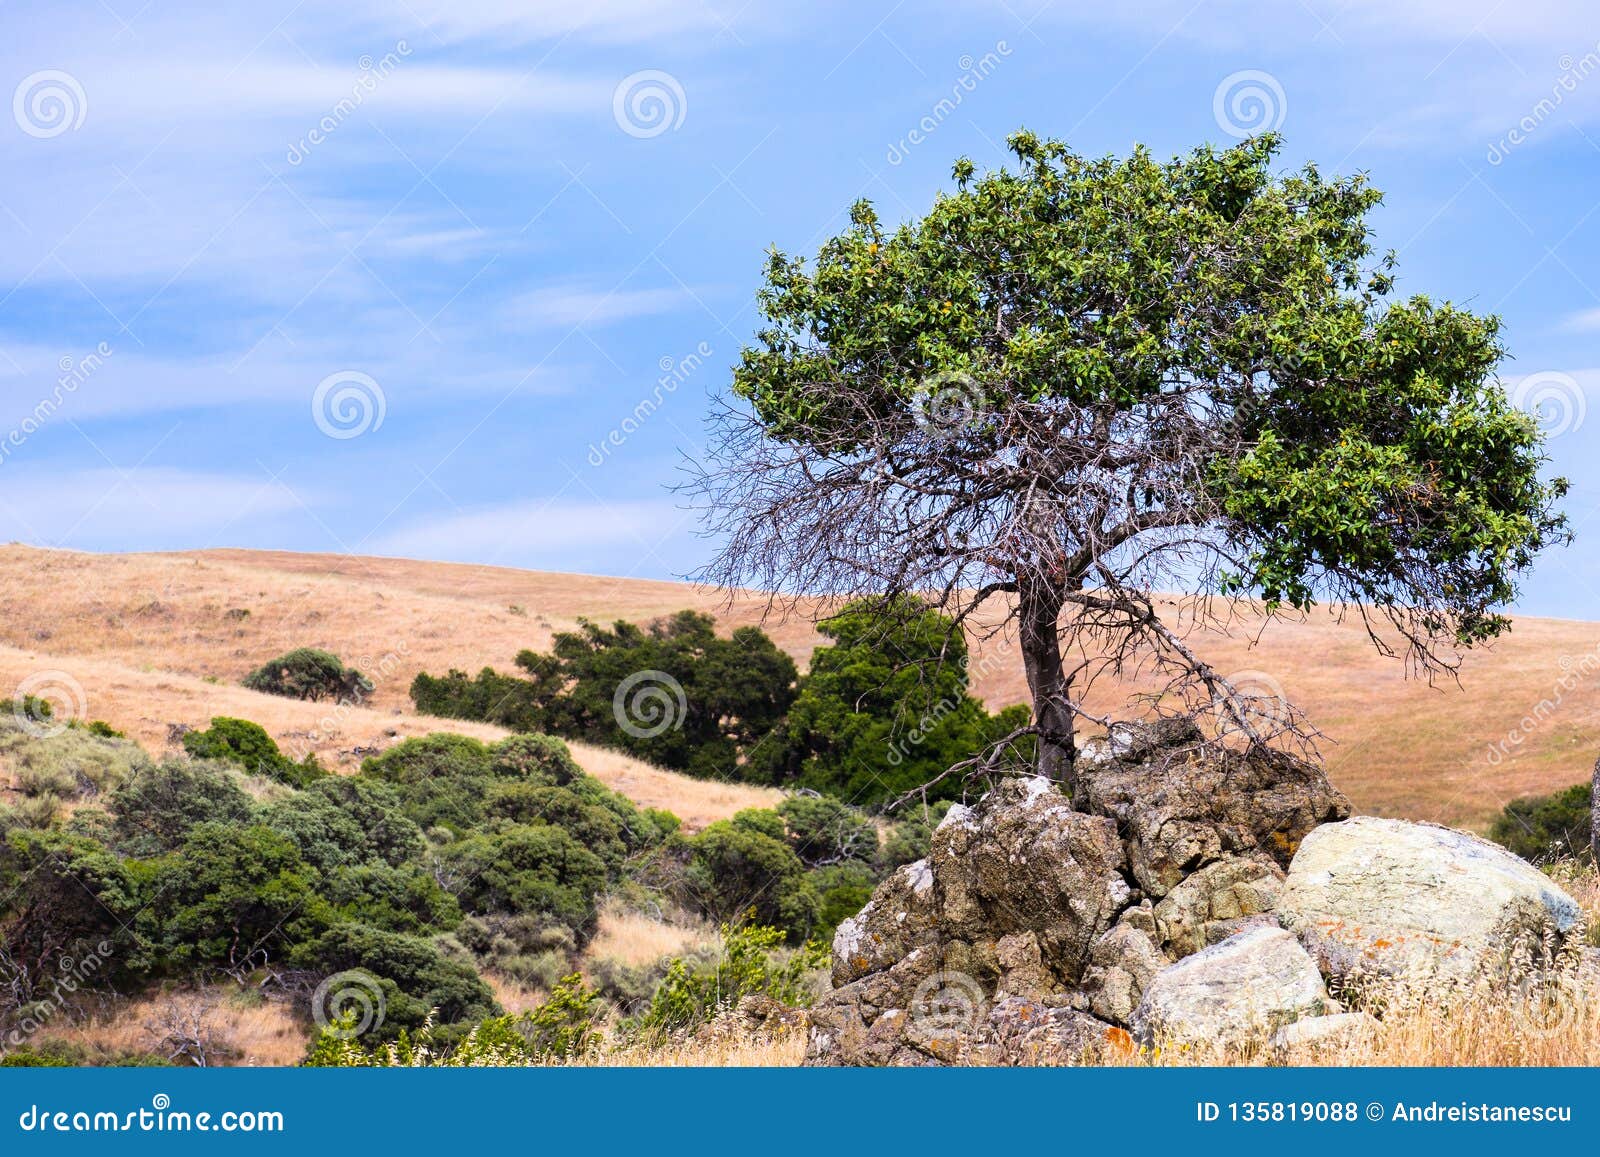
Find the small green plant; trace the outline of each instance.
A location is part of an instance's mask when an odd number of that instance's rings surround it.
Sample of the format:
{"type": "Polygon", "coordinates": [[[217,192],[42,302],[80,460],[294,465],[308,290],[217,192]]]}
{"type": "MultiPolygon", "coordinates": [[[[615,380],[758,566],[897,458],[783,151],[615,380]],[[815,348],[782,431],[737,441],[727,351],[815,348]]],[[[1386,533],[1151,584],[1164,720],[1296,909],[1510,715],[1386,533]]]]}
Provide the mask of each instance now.
{"type": "Polygon", "coordinates": [[[795,951],[783,951],[786,932],[777,928],[752,924],[737,928],[723,925],[721,953],[711,961],[673,959],[641,1024],[674,1032],[706,1022],[723,1009],[735,1006],[744,996],[759,994],[790,1005],[808,1005],[812,998],[811,975],[825,963],[826,947],[814,941],[795,951]]]}
{"type": "Polygon", "coordinates": [[[524,1017],[522,1026],[530,1051],[540,1057],[568,1058],[581,1055],[598,1046],[601,1038],[595,1027],[597,1008],[602,996],[587,985],[580,974],[573,973],[560,980],[546,1001],[524,1017]]]}

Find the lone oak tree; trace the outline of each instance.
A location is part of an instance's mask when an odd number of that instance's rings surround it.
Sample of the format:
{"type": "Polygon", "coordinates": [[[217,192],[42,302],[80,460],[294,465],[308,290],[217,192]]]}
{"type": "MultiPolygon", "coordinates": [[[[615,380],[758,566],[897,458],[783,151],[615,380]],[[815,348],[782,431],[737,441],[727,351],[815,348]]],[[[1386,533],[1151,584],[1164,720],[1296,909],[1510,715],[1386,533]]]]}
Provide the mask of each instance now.
{"type": "Polygon", "coordinates": [[[1428,676],[1454,669],[1461,649],[1502,632],[1517,577],[1541,547],[1564,537],[1563,480],[1541,481],[1541,435],[1498,384],[1498,321],[1420,296],[1391,303],[1393,253],[1374,261],[1364,217],[1381,199],[1362,176],[1328,179],[1314,166],[1275,176],[1275,135],[1159,162],[1141,148],[1126,158],[1083,159],[1062,143],[1021,132],[1008,139],[1016,166],[980,175],[966,159],[926,216],[887,231],[868,202],[854,205],[849,228],[823,245],[813,266],[773,250],[759,298],[767,322],[735,371],[734,392],[713,417],[713,443],[692,484],[724,546],[701,576],[722,585],[754,584],[792,596],[928,597],[962,625],[1015,630],[1032,698],[1037,771],[1072,786],[1075,719],[1088,717],[1083,693],[1099,675],[1136,669],[1160,675],[1159,702],[1213,719],[1212,736],[1259,744],[1311,733],[1298,714],[1260,705],[1191,649],[1194,626],[1223,629],[1245,599],[1268,618],[1326,602],[1360,615],[1374,644],[1428,676]],[[1164,619],[1153,592],[1174,588],[1208,595],[1182,604],[1189,630],[1164,619]],[[994,599],[1005,613],[972,617],[994,599]]]}

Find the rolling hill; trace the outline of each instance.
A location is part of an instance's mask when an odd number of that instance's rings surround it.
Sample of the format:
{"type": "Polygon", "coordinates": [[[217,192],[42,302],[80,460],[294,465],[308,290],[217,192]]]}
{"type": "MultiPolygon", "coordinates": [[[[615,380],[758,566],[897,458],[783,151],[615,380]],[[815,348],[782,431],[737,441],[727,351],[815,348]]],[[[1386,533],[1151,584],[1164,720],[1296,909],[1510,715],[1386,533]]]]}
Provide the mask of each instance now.
{"type": "MultiPolygon", "coordinates": [[[[380,558],[235,550],[109,556],[10,545],[0,548],[0,689],[64,685],[89,718],[104,719],[156,751],[165,746],[172,724],[202,725],[215,714],[243,716],[265,725],[287,751],[313,750],[333,766],[353,769],[365,752],[406,736],[447,729],[489,738],[501,733],[493,727],[419,717],[406,692],[417,671],[509,669],[518,649],[541,649],[580,618],[644,620],[687,607],[713,612],[726,627],[759,622],[803,667],[818,639],[807,616],[763,620],[767,602],[671,583],[380,558]],[[272,656],[302,644],[326,648],[367,673],[377,685],[368,706],[350,711],[256,694],[239,686],[242,676],[272,656]]],[[[1600,748],[1600,624],[1520,617],[1509,635],[1465,659],[1458,683],[1408,680],[1400,662],[1377,655],[1360,624],[1322,613],[1263,629],[1246,618],[1230,637],[1194,632],[1190,639],[1217,668],[1255,686],[1282,689],[1328,737],[1321,752],[1334,779],[1364,812],[1480,828],[1510,798],[1584,780],[1600,748]]],[[[587,769],[644,804],[674,809],[693,827],[775,797],[769,790],[689,780],[607,751],[577,745],[574,752],[587,769]]],[[[993,709],[1024,700],[1025,682],[1008,639],[1000,633],[975,643],[973,690],[993,709]]]]}

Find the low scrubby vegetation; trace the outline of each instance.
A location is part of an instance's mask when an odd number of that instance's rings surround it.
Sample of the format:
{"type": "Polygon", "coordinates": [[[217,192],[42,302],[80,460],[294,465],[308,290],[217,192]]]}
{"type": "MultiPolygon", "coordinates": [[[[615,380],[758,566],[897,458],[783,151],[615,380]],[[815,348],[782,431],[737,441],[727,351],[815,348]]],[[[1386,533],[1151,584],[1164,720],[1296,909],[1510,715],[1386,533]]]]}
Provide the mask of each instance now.
{"type": "Polygon", "coordinates": [[[1491,826],[1490,837],[1521,857],[1540,864],[1565,860],[1592,861],[1592,785],[1584,783],[1547,795],[1520,798],[1509,803],[1491,826]]]}
{"type": "Polygon", "coordinates": [[[398,742],[346,777],[284,755],[268,733],[248,720],[220,717],[182,736],[182,752],[154,758],[130,741],[75,726],[47,736],[0,718],[0,756],[12,772],[0,825],[0,1030],[18,1030],[29,1044],[11,1063],[51,1063],[50,1032],[157,993],[227,991],[285,1003],[306,1026],[338,1029],[311,1054],[337,1064],[391,1056],[471,1057],[478,1048],[548,1060],[582,1052],[591,1032],[686,1033],[751,992],[803,1004],[833,925],[856,910],[887,871],[926,844],[932,812],[888,827],[834,798],[804,793],[690,832],[672,814],[640,808],[581,770],[560,738],[525,732],[495,743],[441,733],[398,742]],[[714,944],[698,933],[669,955],[620,960],[586,953],[605,913],[643,913],[693,929],[724,928],[714,944]],[[381,1010],[344,1033],[329,977],[381,1010]],[[532,995],[526,1014],[508,1012],[501,993],[532,995]],[[93,963],[62,995],[63,968],[93,963]]]}

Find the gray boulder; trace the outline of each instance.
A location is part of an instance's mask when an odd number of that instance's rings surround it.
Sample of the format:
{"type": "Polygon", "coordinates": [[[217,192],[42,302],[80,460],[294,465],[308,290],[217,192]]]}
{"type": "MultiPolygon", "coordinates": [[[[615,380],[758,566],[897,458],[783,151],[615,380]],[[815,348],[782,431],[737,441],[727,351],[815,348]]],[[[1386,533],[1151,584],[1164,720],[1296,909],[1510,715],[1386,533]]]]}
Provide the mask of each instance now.
{"type": "Polygon", "coordinates": [[[1135,1036],[1147,1044],[1238,1046],[1254,1040],[1264,1040],[1279,1029],[1302,1018],[1323,1015],[1329,1008],[1328,994],[1315,963],[1292,935],[1280,928],[1260,927],[1247,930],[1181,960],[1152,977],[1132,1018],[1135,1036]]]}
{"type": "Polygon", "coordinates": [[[1319,828],[1306,837],[1294,859],[1275,909],[1280,920],[1300,937],[1330,976],[1341,979],[1408,976],[1431,982],[1468,982],[1486,969],[1495,975],[1545,965],[1583,923],[1579,905],[1539,870],[1499,846],[1469,834],[1434,825],[1371,817],[1359,817],[1319,828]]]}

